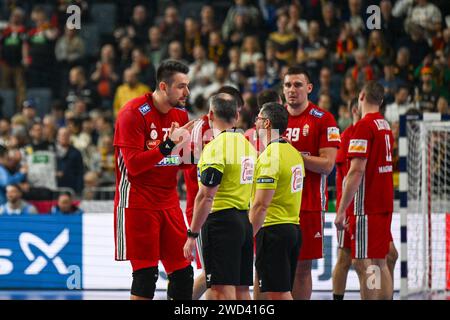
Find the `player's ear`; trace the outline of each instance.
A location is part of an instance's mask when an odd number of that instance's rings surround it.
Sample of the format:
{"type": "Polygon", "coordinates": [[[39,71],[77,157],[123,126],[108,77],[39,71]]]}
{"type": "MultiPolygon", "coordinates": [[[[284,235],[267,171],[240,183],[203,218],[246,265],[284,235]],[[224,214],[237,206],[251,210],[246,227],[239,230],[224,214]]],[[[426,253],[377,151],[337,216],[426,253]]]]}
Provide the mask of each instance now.
{"type": "Polygon", "coordinates": [[[167,84],[163,81],[162,80],[159,84],[159,90],[165,92],[167,88],[167,84]]]}
{"type": "Polygon", "coordinates": [[[313,88],[313,84],[311,82],[307,84],[307,93],[310,94],[312,92],[313,88]]]}

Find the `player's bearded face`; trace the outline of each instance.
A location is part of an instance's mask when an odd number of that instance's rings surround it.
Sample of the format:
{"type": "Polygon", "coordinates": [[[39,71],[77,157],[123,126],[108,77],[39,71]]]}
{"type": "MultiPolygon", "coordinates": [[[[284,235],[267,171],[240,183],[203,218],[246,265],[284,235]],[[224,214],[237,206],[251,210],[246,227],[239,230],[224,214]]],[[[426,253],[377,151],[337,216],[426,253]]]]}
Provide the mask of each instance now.
{"type": "Polygon", "coordinates": [[[303,74],[298,75],[286,75],[284,79],[283,87],[283,91],[286,101],[289,106],[293,108],[297,108],[303,105],[308,99],[308,95],[312,90],[312,85],[303,74]]]}
{"type": "Polygon", "coordinates": [[[188,76],[182,73],[178,73],[173,76],[173,81],[168,87],[167,91],[166,91],[169,104],[173,106],[178,106],[183,107],[186,105],[188,97],[190,92],[188,87],[189,83],[188,76]]]}

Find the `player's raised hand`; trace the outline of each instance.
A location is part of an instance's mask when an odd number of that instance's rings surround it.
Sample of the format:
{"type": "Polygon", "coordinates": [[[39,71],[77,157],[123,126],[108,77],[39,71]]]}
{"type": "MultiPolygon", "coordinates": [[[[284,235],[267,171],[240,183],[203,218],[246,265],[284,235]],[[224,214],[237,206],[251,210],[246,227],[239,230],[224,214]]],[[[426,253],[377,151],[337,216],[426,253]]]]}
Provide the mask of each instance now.
{"type": "Polygon", "coordinates": [[[176,144],[177,144],[183,141],[188,141],[190,137],[190,133],[192,130],[194,124],[194,120],[192,120],[188,122],[183,126],[181,127],[180,128],[178,122],[172,122],[171,127],[169,130],[168,137],[171,140],[176,144]]]}

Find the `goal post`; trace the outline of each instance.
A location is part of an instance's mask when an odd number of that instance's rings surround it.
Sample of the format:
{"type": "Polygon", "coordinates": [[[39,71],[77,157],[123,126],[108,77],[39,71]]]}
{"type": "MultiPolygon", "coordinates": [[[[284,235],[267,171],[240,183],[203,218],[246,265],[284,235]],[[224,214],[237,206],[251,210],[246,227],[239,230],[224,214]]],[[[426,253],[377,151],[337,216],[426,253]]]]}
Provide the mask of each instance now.
{"type": "Polygon", "coordinates": [[[430,294],[442,291],[450,290],[450,256],[449,224],[450,206],[450,117],[434,113],[425,113],[421,115],[405,115],[400,117],[399,146],[399,158],[400,180],[399,186],[401,223],[401,246],[400,250],[401,266],[401,282],[400,297],[404,299],[416,294],[430,294]]]}

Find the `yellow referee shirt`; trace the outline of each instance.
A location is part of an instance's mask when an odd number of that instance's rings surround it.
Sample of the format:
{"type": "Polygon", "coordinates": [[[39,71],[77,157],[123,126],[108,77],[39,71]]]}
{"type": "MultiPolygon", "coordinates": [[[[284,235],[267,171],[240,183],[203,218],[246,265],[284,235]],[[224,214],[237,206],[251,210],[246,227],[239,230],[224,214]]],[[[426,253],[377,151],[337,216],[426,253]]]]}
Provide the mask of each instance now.
{"type": "Polygon", "coordinates": [[[211,212],[234,208],[240,210],[248,210],[251,196],[257,153],[253,146],[247,140],[242,133],[231,131],[224,131],[205,146],[198,163],[198,176],[200,177],[203,171],[210,167],[215,168],[223,174],[222,179],[217,192],[214,198],[211,212]]]}
{"type": "Polygon", "coordinates": [[[299,216],[305,172],[303,159],[299,152],[289,143],[282,139],[271,142],[260,155],[257,160],[255,176],[255,189],[266,189],[275,190],[273,198],[267,210],[267,214],[264,222],[263,227],[279,224],[299,224],[299,216]]]}

